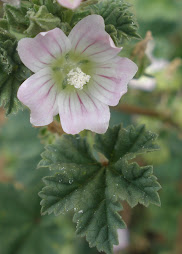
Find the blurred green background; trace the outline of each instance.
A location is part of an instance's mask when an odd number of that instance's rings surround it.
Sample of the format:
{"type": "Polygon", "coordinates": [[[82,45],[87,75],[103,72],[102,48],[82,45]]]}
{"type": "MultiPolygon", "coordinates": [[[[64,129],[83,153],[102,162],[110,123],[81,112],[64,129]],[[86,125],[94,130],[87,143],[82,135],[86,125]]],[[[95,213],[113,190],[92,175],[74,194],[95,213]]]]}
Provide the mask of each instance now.
{"type": "MultiPolygon", "coordinates": [[[[129,87],[128,93],[123,97],[119,106],[112,109],[111,125],[123,122],[124,127],[130,124],[145,124],[149,130],[156,132],[159,136],[158,142],[162,150],[136,159],[140,165],[154,164],[154,172],[163,188],[160,192],[162,205],[160,208],[152,205],[147,209],[139,205],[132,210],[125,204],[126,209],[123,215],[128,224],[129,234],[129,246],[124,250],[120,250],[116,253],[129,254],[182,254],[182,248],[182,66],[181,62],[182,56],[182,0],[130,0],[139,25],[139,33],[143,39],[148,31],[152,33],[154,48],[153,57],[168,63],[163,69],[155,71],[152,76],[156,83],[153,89],[146,89],[145,81],[139,89],[129,87]]],[[[94,249],[90,249],[84,239],[76,238],[74,231],[75,227],[71,220],[71,215],[67,215],[58,217],[48,216],[41,217],[38,193],[42,186],[41,178],[50,173],[45,169],[36,169],[45,143],[51,142],[52,138],[45,129],[40,130],[32,127],[29,122],[29,113],[27,109],[5,119],[3,109],[0,113],[0,254],[83,254],[87,253],[94,254],[99,253],[94,249]],[[44,138],[40,138],[44,132],[44,138]]],[[[132,41],[125,45],[124,55],[131,54],[131,50],[139,41],[132,41]]],[[[145,57],[136,60],[145,67],[145,57]]],[[[152,78],[146,72],[145,77],[152,78]]]]}

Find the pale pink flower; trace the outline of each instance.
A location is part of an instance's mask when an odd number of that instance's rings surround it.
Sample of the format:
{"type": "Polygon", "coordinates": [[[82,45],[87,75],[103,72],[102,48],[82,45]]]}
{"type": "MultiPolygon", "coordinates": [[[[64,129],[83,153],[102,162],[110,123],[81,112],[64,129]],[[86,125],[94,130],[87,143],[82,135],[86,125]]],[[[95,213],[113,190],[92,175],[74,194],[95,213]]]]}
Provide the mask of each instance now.
{"type": "Polygon", "coordinates": [[[29,69],[35,73],[22,84],[18,91],[18,96],[19,100],[31,109],[31,116],[30,120],[33,125],[38,126],[48,125],[53,121],[53,117],[59,113],[63,130],[67,133],[74,134],[86,129],[99,133],[104,133],[108,127],[110,117],[110,113],[108,105],[113,106],[117,105],[122,95],[127,92],[127,84],[133,77],[137,71],[137,67],[131,60],[117,56],[121,49],[115,46],[110,36],[105,31],[104,19],[98,15],[90,15],[83,19],[73,28],[68,37],[58,27],[48,32],[38,34],[35,38],[25,38],[20,40],[18,44],[18,52],[22,61],[29,69]]]}
{"type": "Polygon", "coordinates": [[[58,3],[63,6],[70,9],[74,9],[78,7],[80,4],[82,0],[57,0],[58,3]]]}

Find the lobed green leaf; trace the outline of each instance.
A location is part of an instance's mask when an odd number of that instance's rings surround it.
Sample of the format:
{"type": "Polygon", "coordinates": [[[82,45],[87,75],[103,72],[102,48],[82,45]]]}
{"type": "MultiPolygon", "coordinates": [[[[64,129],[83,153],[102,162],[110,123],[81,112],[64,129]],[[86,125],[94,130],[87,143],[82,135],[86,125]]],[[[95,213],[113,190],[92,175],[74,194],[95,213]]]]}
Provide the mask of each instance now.
{"type": "Polygon", "coordinates": [[[24,31],[24,33],[32,37],[43,31],[48,31],[60,26],[60,19],[57,17],[56,17],[47,10],[46,6],[38,6],[34,5],[34,8],[31,10],[27,12],[27,16],[30,21],[29,27],[24,31]]]}
{"type": "Polygon", "coordinates": [[[13,6],[9,4],[5,4],[4,6],[4,10],[5,16],[10,27],[15,31],[19,33],[23,33],[25,29],[27,29],[29,22],[29,20],[26,15],[26,10],[25,8],[21,8],[14,6],[13,6]]]}
{"type": "Polygon", "coordinates": [[[130,126],[126,128],[122,128],[122,126],[115,126],[113,129],[109,128],[107,132],[103,135],[96,135],[96,138],[95,147],[98,151],[102,153],[111,161],[116,161],[125,156],[127,156],[127,159],[131,159],[133,158],[138,154],[144,153],[147,152],[151,152],[159,149],[158,145],[154,143],[157,137],[157,135],[156,134],[146,130],[144,125],[140,125],[142,126],[136,127],[130,126]]]}
{"type": "Polygon", "coordinates": [[[129,10],[130,6],[123,1],[119,0],[106,0],[102,1],[98,1],[98,3],[91,5],[87,6],[85,9],[90,11],[91,14],[96,14],[101,15],[104,19],[106,27],[106,30],[110,35],[114,42],[115,42],[116,46],[122,45],[125,41],[131,38],[140,38],[140,37],[137,32],[138,26],[136,21],[133,15],[129,10]]]}
{"type": "Polygon", "coordinates": [[[17,111],[21,104],[19,102],[17,98],[17,91],[19,87],[24,80],[29,77],[31,73],[21,62],[19,58],[18,54],[16,50],[17,45],[17,41],[16,38],[7,31],[2,29],[0,29],[0,106],[4,106],[6,110],[6,113],[9,114],[17,111]]]}
{"type": "Polygon", "coordinates": [[[153,167],[151,166],[139,167],[138,163],[133,163],[129,164],[126,160],[121,159],[116,163],[110,171],[110,182],[112,182],[112,188],[115,188],[115,192],[117,192],[121,200],[126,200],[131,207],[135,206],[139,203],[147,207],[150,203],[160,206],[160,200],[159,196],[157,192],[161,189],[161,187],[156,178],[153,174],[153,167]]]}
{"type": "Polygon", "coordinates": [[[42,156],[43,160],[41,160],[38,166],[41,167],[49,167],[53,170],[55,166],[60,166],[60,167],[64,164],[68,164],[68,165],[73,163],[75,164],[82,165],[86,164],[87,165],[95,163],[95,159],[93,157],[89,146],[86,140],[87,139],[82,138],[78,135],[73,136],[71,135],[63,135],[61,139],[57,140],[55,144],[47,146],[46,151],[42,153],[42,156]]]}
{"type": "Polygon", "coordinates": [[[105,162],[99,162],[94,158],[86,141],[86,139],[79,136],[64,135],[53,145],[49,145],[46,150],[42,155],[42,160],[38,166],[49,167],[53,172],[53,176],[46,177],[43,179],[46,186],[42,190],[39,194],[42,199],[41,203],[42,207],[42,214],[50,213],[54,212],[55,215],[63,214],[74,209],[74,215],[73,220],[77,225],[76,233],[80,236],[85,236],[91,247],[96,246],[98,250],[110,254],[114,245],[118,245],[117,234],[117,228],[125,228],[125,224],[118,212],[122,210],[121,201],[127,201],[132,208],[139,203],[147,206],[151,203],[156,205],[160,205],[160,200],[157,192],[161,188],[155,177],[151,166],[141,167],[136,163],[128,163],[129,159],[134,158],[137,154],[152,151],[158,148],[154,143],[156,135],[150,132],[146,131],[144,125],[137,128],[131,126],[125,129],[120,126],[116,126],[102,135],[96,135],[95,142],[95,148],[109,160],[105,162]]]}

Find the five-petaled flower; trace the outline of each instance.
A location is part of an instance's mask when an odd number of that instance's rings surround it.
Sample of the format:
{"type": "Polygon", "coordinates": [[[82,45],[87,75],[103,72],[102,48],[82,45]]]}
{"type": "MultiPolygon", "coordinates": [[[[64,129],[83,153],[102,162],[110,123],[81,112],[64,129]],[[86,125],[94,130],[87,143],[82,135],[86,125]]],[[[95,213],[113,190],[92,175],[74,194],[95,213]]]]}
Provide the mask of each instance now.
{"type": "Polygon", "coordinates": [[[59,113],[63,130],[67,133],[74,134],[86,129],[99,133],[104,133],[108,127],[110,116],[109,105],[113,106],[117,105],[122,95],[127,92],[127,84],[133,77],[137,70],[137,66],[131,60],[117,56],[121,49],[115,46],[110,36],[105,31],[104,19],[98,15],[90,15],[79,22],[72,30],[68,37],[58,28],[56,28],[50,31],[38,34],[35,38],[25,38],[20,40],[18,46],[18,52],[22,61],[34,74],[21,85],[18,91],[18,97],[20,101],[31,109],[31,123],[36,126],[42,126],[50,124],[53,120],[53,117],[59,113]]]}
{"type": "Polygon", "coordinates": [[[80,4],[82,0],[57,0],[59,4],[65,7],[70,9],[74,9],[78,7],[80,4]]]}

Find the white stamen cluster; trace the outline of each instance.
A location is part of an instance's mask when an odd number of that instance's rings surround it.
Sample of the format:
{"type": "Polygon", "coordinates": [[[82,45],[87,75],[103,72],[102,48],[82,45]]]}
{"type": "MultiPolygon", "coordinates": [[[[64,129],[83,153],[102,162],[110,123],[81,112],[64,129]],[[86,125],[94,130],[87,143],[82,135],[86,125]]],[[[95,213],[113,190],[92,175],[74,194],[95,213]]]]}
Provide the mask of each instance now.
{"type": "Polygon", "coordinates": [[[82,71],[79,67],[76,68],[71,70],[67,75],[68,79],[67,77],[68,84],[72,85],[73,86],[78,89],[82,90],[84,85],[90,81],[91,76],[86,74],[83,72],[82,71]]]}

